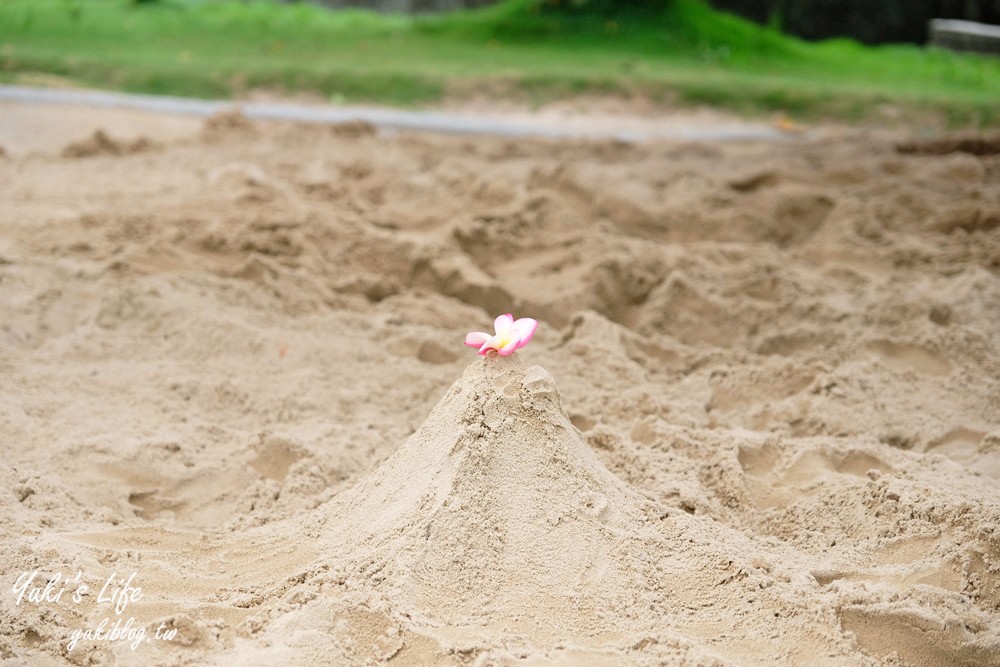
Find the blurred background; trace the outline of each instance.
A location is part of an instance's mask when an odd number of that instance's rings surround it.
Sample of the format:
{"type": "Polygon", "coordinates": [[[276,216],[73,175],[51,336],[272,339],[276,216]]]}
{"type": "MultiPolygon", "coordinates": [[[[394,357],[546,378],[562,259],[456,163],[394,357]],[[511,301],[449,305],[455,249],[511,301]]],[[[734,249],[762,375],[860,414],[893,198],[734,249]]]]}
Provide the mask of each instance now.
{"type": "MultiPolygon", "coordinates": [[[[749,115],[782,113],[794,118],[980,127],[996,125],[1000,98],[1000,58],[989,53],[960,53],[934,46],[928,23],[937,17],[1000,24],[1000,0],[453,0],[32,0],[1,0],[0,5],[0,83],[53,87],[79,86],[206,98],[240,99],[263,96],[347,104],[358,103],[416,107],[446,104],[472,99],[510,101],[536,108],[556,100],[600,97],[641,101],[647,108],[662,109],[704,104],[749,115]]],[[[996,51],[1000,38],[982,39],[977,44],[996,51]]]]}
{"type": "Polygon", "coordinates": [[[712,6],[734,12],[762,24],[773,22],[789,33],[809,40],[848,37],[866,44],[900,42],[925,43],[928,39],[928,25],[930,20],[936,18],[960,19],[991,24],[1000,24],[1000,0],[916,0],[908,2],[895,0],[712,0],[712,6]]]}

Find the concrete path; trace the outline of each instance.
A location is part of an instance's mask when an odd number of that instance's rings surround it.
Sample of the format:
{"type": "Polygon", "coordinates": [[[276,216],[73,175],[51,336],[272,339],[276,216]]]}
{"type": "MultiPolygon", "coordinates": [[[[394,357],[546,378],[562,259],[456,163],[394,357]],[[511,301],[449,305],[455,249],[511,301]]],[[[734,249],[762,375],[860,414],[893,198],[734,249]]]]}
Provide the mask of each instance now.
{"type": "Polygon", "coordinates": [[[0,101],[20,103],[61,105],[138,110],[166,114],[205,117],[221,112],[238,109],[249,118],[265,120],[286,120],[317,123],[340,123],[352,121],[366,121],[383,130],[410,130],[437,133],[520,137],[617,139],[632,142],[656,139],[691,141],[773,141],[788,140],[791,136],[765,124],[755,123],[700,124],[687,126],[675,123],[664,123],[662,128],[645,122],[642,129],[617,129],[604,124],[594,127],[582,127],[578,124],[560,124],[549,118],[547,122],[431,111],[408,111],[378,107],[346,107],[281,103],[214,101],[186,98],[85,90],[72,90],[0,85],[0,101]]]}

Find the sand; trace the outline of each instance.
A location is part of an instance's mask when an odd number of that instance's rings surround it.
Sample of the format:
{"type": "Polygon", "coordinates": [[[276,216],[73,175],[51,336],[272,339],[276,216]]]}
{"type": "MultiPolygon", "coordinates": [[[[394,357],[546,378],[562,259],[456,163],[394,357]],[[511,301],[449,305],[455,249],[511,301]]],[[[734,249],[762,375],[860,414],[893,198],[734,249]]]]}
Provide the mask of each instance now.
{"type": "Polygon", "coordinates": [[[1000,665],[1000,141],[990,136],[934,138],[841,130],[787,143],[701,144],[515,140],[380,134],[364,124],[330,128],[254,123],[234,116],[202,122],[109,112],[94,114],[0,107],[0,504],[0,665],[859,665],[1000,665]],[[511,358],[481,359],[461,339],[505,311],[541,320],[535,340],[511,358]],[[132,618],[130,638],[115,641],[73,634],[132,618]],[[38,571],[18,604],[18,580],[38,571]]]}

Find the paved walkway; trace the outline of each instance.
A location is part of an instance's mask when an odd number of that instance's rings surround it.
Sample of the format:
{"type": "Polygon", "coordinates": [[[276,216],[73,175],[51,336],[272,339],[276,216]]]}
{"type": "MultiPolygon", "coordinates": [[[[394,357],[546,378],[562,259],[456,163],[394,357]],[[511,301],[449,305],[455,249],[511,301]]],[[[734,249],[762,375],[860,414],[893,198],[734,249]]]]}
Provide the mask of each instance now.
{"type": "Polygon", "coordinates": [[[535,136],[549,138],[609,138],[632,142],[656,139],[695,141],[776,141],[789,139],[789,135],[765,124],[753,123],[702,124],[687,126],[673,123],[651,128],[644,122],[644,128],[619,131],[604,124],[590,128],[554,122],[551,118],[545,122],[428,111],[408,111],[378,107],[346,107],[281,103],[213,101],[178,97],[143,95],[100,91],[53,89],[17,86],[0,86],[0,101],[40,104],[62,105],[139,110],[158,113],[205,117],[224,111],[238,109],[249,118],[268,120],[287,120],[318,123],[340,123],[352,121],[366,121],[384,130],[409,130],[453,134],[488,135],[512,137],[535,136]]]}

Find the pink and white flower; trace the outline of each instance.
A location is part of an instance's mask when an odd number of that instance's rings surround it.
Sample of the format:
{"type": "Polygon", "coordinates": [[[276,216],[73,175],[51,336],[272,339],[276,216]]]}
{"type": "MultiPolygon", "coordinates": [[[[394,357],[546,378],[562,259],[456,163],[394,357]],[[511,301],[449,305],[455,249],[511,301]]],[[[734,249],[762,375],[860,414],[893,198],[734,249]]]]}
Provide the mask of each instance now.
{"type": "Polygon", "coordinates": [[[486,356],[490,351],[494,351],[501,356],[508,356],[518,349],[525,346],[532,338],[538,325],[536,320],[529,318],[514,319],[510,313],[497,317],[495,321],[495,335],[483,332],[471,332],[466,336],[465,345],[479,348],[479,355],[486,356]]]}

